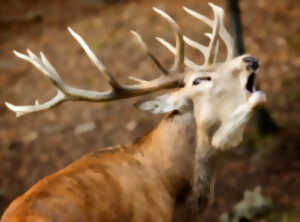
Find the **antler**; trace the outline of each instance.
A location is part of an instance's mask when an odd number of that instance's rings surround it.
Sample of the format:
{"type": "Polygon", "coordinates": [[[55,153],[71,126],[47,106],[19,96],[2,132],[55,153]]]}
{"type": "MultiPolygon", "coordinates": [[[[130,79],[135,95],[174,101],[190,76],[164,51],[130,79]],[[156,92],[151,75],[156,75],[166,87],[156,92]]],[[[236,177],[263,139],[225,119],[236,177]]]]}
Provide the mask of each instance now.
{"type": "Polygon", "coordinates": [[[181,29],[179,27],[175,21],[166,13],[165,12],[154,7],[153,6],[153,10],[163,17],[171,26],[172,27],[175,34],[176,40],[176,49],[174,55],[175,53],[175,59],[174,64],[171,70],[174,71],[184,72],[184,42],[181,29]]]}
{"type": "Polygon", "coordinates": [[[8,108],[15,112],[18,117],[29,113],[41,111],[49,109],[65,101],[73,100],[100,102],[120,99],[132,97],[150,93],[157,91],[161,89],[172,88],[178,87],[181,83],[184,77],[182,74],[185,70],[184,64],[195,70],[203,69],[203,65],[198,65],[184,56],[184,42],[193,47],[201,51],[204,55],[205,59],[204,66],[208,66],[216,62],[219,45],[218,36],[220,35],[228,49],[227,60],[233,58],[233,41],[226,29],[223,22],[224,16],[224,12],[222,8],[209,3],[213,10],[214,14],[214,21],[190,9],[184,8],[185,11],[204,22],[213,28],[212,34],[205,34],[210,38],[210,42],[208,46],[204,46],[182,35],[182,32],[176,22],[167,14],[161,10],[153,8],[155,12],[162,16],[171,26],[175,34],[176,40],[176,45],[175,47],[163,39],[159,38],[156,39],[169,49],[175,56],[174,66],[169,70],[165,69],[154,55],[150,51],[138,33],[131,31],[136,38],[144,51],[152,60],[163,74],[159,77],[151,81],[147,81],[132,77],[128,77],[138,82],[138,84],[130,85],[121,84],[114,78],[102,63],[91,50],[82,38],[70,28],[67,28],[71,34],[78,42],[82,47],[92,62],[105,77],[113,90],[101,92],[74,88],[64,83],[55,69],[50,63],[41,51],[40,58],[27,49],[28,56],[14,50],[16,56],[31,63],[45,75],[54,84],[57,89],[57,95],[47,102],[40,104],[36,100],[35,105],[25,106],[16,106],[9,103],[5,103],[8,108]],[[176,74],[171,76],[170,73],[176,74]]]}
{"type": "Polygon", "coordinates": [[[60,76],[42,52],[40,54],[40,58],[29,50],[27,50],[28,55],[25,55],[16,51],[13,52],[16,56],[33,64],[38,69],[54,84],[57,89],[57,94],[54,98],[40,105],[37,99],[34,105],[24,106],[16,106],[6,102],[5,105],[10,109],[16,113],[17,117],[31,113],[47,110],[65,101],[69,101],[71,100],[100,102],[120,99],[132,97],[150,93],[157,91],[161,89],[174,88],[179,86],[183,78],[181,74],[184,70],[183,63],[184,53],[182,36],[178,27],[174,21],[165,13],[155,8],[155,11],[161,14],[172,26],[176,34],[176,45],[177,51],[173,68],[169,71],[164,68],[149,50],[148,48],[141,38],[136,32],[132,32],[138,40],[144,50],[157,66],[162,71],[163,75],[151,81],[146,81],[131,77],[131,79],[138,81],[140,84],[128,85],[119,83],[110,73],[99,59],[95,55],[84,41],[81,36],[76,33],[70,28],[67,28],[71,34],[78,42],[82,47],[92,62],[105,77],[113,90],[101,92],[74,88],[64,83],[60,76]],[[172,76],[168,75],[171,72],[178,72],[172,76]]]}
{"type": "MultiPolygon", "coordinates": [[[[226,29],[224,23],[224,11],[222,8],[215,5],[211,3],[209,4],[213,11],[214,15],[214,20],[208,18],[202,15],[197,12],[187,8],[183,7],[186,12],[207,24],[209,26],[213,29],[212,34],[206,32],[206,36],[210,38],[210,42],[208,46],[205,46],[193,40],[192,40],[185,36],[183,38],[185,42],[190,46],[200,51],[204,56],[204,66],[208,66],[216,62],[219,45],[218,37],[220,37],[224,42],[227,49],[227,56],[226,60],[232,59],[234,54],[234,46],[232,37],[226,29]]],[[[191,61],[185,58],[185,64],[191,68],[197,70],[203,68],[203,65],[199,65],[195,64],[191,61]]],[[[174,47],[168,42],[160,38],[157,38],[162,44],[166,47],[173,53],[175,53],[174,47]]]]}

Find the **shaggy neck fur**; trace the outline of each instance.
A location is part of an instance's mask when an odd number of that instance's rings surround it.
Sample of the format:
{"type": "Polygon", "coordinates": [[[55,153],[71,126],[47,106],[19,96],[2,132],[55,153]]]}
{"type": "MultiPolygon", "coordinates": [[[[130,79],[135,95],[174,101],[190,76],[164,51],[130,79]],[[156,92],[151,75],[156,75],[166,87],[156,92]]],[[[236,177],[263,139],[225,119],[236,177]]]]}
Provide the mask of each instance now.
{"type": "Polygon", "coordinates": [[[167,188],[172,195],[175,201],[180,196],[179,201],[184,201],[187,206],[195,212],[199,212],[199,204],[204,207],[202,200],[207,200],[209,193],[211,174],[211,160],[214,153],[211,148],[207,135],[197,127],[193,112],[188,111],[183,113],[176,111],[164,117],[156,129],[135,144],[139,146],[142,145],[142,151],[135,154],[137,158],[148,162],[150,168],[157,171],[157,174],[161,176],[160,180],[164,182],[167,188]],[[188,197],[181,198],[182,192],[189,193],[188,197]],[[187,187],[189,187],[189,192],[185,192],[187,187]]]}

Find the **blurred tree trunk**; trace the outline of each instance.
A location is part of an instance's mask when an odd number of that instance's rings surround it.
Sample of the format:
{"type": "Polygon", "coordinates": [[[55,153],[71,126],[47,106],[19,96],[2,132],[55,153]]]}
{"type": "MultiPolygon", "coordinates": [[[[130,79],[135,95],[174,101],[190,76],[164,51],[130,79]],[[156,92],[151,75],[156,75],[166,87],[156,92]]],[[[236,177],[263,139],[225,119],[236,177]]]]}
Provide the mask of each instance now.
{"type": "MultiPolygon", "coordinates": [[[[241,20],[240,15],[239,0],[227,0],[227,7],[229,11],[231,25],[235,44],[236,55],[241,55],[245,53],[245,50],[243,42],[243,34],[241,20]]],[[[278,126],[272,118],[269,112],[264,108],[260,108],[260,109],[256,111],[254,117],[255,123],[261,135],[275,134],[278,130],[278,126]]]]}

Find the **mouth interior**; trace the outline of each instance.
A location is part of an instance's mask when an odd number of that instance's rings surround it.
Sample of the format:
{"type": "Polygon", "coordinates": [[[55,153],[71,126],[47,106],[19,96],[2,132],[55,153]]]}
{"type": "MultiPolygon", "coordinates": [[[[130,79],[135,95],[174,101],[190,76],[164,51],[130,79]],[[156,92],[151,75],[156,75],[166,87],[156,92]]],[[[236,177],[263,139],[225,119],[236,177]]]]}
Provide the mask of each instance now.
{"type": "Polygon", "coordinates": [[[256,76],[254,72],[248,77],[248,79],[246,84],[246,88],[249,92],[253,93],[256,89],[255,84],[255,78],[256,76]]]}

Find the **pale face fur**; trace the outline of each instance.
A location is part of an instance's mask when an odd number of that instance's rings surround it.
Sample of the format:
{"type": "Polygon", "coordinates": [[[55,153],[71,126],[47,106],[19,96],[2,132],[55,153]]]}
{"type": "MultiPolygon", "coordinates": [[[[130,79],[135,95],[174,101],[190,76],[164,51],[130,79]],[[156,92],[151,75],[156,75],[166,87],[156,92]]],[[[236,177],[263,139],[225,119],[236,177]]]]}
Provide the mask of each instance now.
{"type": "Polygon", "coordinates": [[[184,87],[172,93],[161,96],[152,101],[141,104],[140,108],[144,110],[149,110],[154,113],[162,113],[169,112],[173,110],[178,110],[184,112],[189,111],[193,111],[199,129],[208,135],[212,146],[218,149],[226,149],[238,145],[242,140],[243,133],[245,124],[256,107],[264,103],[266,98],[262,91],[256,91],[253,83],[253,91],[251,92],[245,88],[249,77],[254,71],[248,67],[246,62],[242,60],[248,55],[244,55],[233,59],[223,63],[218,63],[211,66],[209,68],[198,71],[192,71],[186,74],[184,87]]]}

